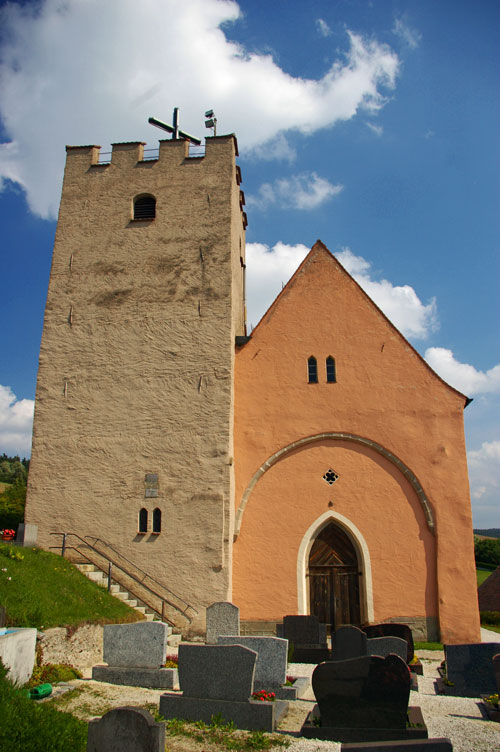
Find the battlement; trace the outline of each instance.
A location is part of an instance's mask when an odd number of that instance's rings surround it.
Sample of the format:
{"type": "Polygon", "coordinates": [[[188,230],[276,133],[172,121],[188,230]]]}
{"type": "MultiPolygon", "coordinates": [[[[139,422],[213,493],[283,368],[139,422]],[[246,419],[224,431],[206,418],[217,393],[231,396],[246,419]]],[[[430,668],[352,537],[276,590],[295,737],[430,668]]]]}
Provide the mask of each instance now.
{"type": "MultiPolygon", "coordinates": [[[[216,163],[229,148],[232,160],[239,155],[236,136],[231,134],[206,138],[205,147],[190,148],[189,142],[185,140],[159,139],[159,150],[152,158],[150,153],[157,150],[144,150],[146,142],[119,142],[111,144],[111,152],[101,152],[102,147],[98,145],[88,145],[66,146],[67,163],[71,160],[71,164],[80,163],[82,170],[87,170],[91,168],[106,169],[113,165],[126,166],[135,166],[142,163],[159,163],[162,167],[167,161],[171,167],[174,164],[181,164],[196,161],[216,163]]],[[[238,180],[241,180],[241,174],[238,170],[238,180]]]]}

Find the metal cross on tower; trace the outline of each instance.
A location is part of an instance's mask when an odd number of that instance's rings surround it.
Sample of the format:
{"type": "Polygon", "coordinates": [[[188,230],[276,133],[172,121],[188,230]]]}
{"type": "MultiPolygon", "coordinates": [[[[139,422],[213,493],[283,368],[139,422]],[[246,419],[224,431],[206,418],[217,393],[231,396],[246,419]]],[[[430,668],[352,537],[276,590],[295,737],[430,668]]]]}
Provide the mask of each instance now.
{"type": "Polygon", "coordinates": [[[186,140],[196,145],[201,145],[201,140],[179,129],[178,120],[179,122],[179,108],[175,107],[173,111],[173,125],[169,125],[153,117],[148,118],[148,122],[153,125],[172,134],[172,140],[186,140]]]}

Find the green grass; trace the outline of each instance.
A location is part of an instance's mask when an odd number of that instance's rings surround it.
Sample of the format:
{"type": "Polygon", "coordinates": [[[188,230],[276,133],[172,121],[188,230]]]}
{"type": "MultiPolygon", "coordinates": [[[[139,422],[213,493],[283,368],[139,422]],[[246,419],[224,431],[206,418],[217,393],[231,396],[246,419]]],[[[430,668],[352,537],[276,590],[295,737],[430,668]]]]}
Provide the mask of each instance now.
{"type": "Polygon", "coordinates": [[[500,626],[481,622],[481,627],[483,627],[483,628],[500,634],[500,626]]]}
{"type": "Polygon", "coordinates": [[[477,569],[476,570],[477,584],[478,586],[482,584],[491,574],[492,572],[487,570],[477,569]]]}
{"type": "Polygon", "coordinates": [[[99,623],[128,622],[141,620],[143,616],[109,594],[106,590],[89,580],[70,563],[59,556],[41,549],[23,548],[0,542],[0,602],[7,610],[7,626],[46,628],[61,626],[77,626],[84,623],[99,623]]]}
{"type": "Polygon", "coordinates": [[[439,642],[414,642],[415,653],[421,650],[444,650],[443,644],[439,642]]]}
{"type": "MultiPolygon", "coordinates": [[[[217,749],[233,750],[237,752],[250,752],[254,750],[268,750],[274,747],[289,747],[290,740],[278,734],[270,734],[259,731],[246,732],[237,730],[232,722],[227,723],[219,716],[212,716],[212,721],[208,726],[202,722],[191,723],[180,719],[171,719],[166,721],[166,729],[167,737],[182,736],[191,738],[203,745],[215,745],[217,749]]],[[[163,720],[160,716],[156,716],[156,720],[163,720]]]]}
{"type": "Polygon", "coordinates": [[[25,690],[14,688],[5,677],[5,668],[0,664],[0,749],[12,752],[59,752],[85,752],[87,740],[87,724],[66,713],[61,712],[45,703],[38,704],[28,698],[25,690]]]}

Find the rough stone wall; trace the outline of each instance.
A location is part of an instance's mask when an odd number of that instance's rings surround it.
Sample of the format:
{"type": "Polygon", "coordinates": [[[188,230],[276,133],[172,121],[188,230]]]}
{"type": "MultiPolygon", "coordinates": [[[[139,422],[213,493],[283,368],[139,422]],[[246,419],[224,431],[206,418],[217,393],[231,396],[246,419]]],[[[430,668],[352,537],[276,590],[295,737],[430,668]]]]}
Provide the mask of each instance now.
{"type": "Polygon", "coordinates": [[[39,542],[46,548],[56,543],[52,531],[98,536],[116,546],[119,551],[200,611],[191,629],[203,629],[204,605],[229,598],[233,507],[233,368],[235,335],[245,334],[240,256],[244,256],[244,230],[235,160],[237,149],[233,135],[207,139],[206,154],[201,158],[189,158],[186,141],[161,141],[159,159],[144,162],[142,143],[114,144],[110,165],[98,165],[99,147],[69,147],[48,293],[40,357],[26,520],[39,525],[39,542]],[[133,200],[143,193],[156,197],[156,217],[151,220],[133,220],[133,200]],[[138,514],[142,506],[149,511],[148,534],[138,535],[138,514]],[[146,497],[145,474],[157,474],[157,497],[146,497]],[[162,511],[162,534],[152,535],[152,512],[156,507],[162,511]]]}

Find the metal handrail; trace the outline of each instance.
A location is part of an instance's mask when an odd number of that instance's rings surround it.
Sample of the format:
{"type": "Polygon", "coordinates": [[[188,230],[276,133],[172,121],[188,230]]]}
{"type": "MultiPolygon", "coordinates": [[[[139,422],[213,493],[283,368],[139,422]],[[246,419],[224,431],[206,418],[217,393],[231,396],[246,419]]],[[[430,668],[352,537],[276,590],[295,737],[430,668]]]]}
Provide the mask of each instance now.
{"type": "MultiPolygon", "coordinates": [[[[102,539],[85,536],[94,542],[94,544],[74,533],[51,532],[51,535],[63,535],[61,554],[64,558],[65,550],[72,549],[103,571],[101,566],[90,558],[81,548],[67,545],[67,537],[72,536],[77,538],[84,547],[89,548],[108,562],[108,590],[110,589],[111,579],[111,564],[119,569],[128,577],[136,582],[142,587],[161,601],[161,612],[150,602],[145,604],[165,621],[169,621],[165,614],[165,605],[172,607],[191,623],[193,616],[187,612],[191,610],[194,614],[198,613],[196,609],[145,572],[102,539]],[[110,548],[117,556],[122,558],[129,565],[134,568],[142,575],[142,579],[115,560],[108,554],[96,548],[95,543],[100,543],[110,548]],[[163,594],[153,589],[152,584],[167,592],[169,596],[175,598],[185,606],[184,610],[163,594]],[[149,585],[144,582],[145,578],[149,580],[149,585]]],[[[53,546],[50,548],[59,549],[59,547],[53,546]]],[[[144,596],[136,596],[144,600],[144,596]]],[[[127,588],[133,595],[133,591],[127,588]]],[[[118,577],[114,577],[118,582],[118,577]]]]}

